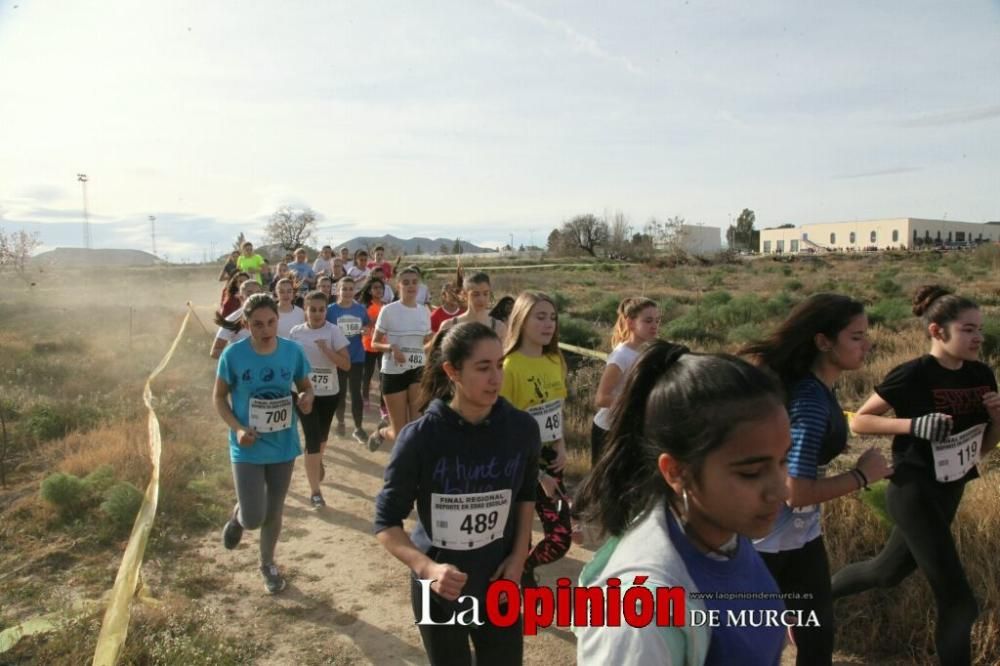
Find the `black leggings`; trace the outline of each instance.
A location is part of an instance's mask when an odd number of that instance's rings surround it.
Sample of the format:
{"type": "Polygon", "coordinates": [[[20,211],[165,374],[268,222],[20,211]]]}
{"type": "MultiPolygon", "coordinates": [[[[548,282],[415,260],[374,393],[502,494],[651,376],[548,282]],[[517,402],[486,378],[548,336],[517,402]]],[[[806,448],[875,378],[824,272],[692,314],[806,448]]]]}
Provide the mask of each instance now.
{"type": "Polygon", "coordinates": [[[829,564],[823,538],[819,536],[798,549],[770,553],[760,552],[761,556],[777,583],[781,592],[790,596],[783,599],[787,610],[801,610],[806,620],[810,611],[814,611],[819,622],[819,627],[800,626],[792,628],[797,651],[796,664],[800,666],[820,666],[832,664],[834,640],[834,623],[829,564]]]}
{"type": "Polygon", "coordinates": [[[371,383],[373,377],[380,364],[382,356],[382,352],[376,352],[366,351],[366,356],[364,364],[362,387],[362,393],[365,399],[369,399],[371,383]]]}
{"type": "MultiPolygon", "coordinates": [[[[475,650],[475,666],[520,666],[523,662],[522,618],[509,627],[500,627],[490,624],[484,605],[480,598],[480,619],[485,623],[480,626],[443,625],[439,626],[418,625],[424,647],[427,653],[431,666],[469,666],[473,663],[469,643],[470,637],[475,650]]],[[[422,614],[422,590],[418,582],[411,576],[411,600],[414,617],[419,620],[422,614]]],[[[445,610],[436,598],[432,597],[429,604],[431,618],[436,622],[444,622],[451,618],[453,610],[445,610]]],[[[501,605],[501,610],[505,610],[505,605],[501,605]]],[[[463,609],[468,607],[463,603],[463,609]]]]}
{"type": "Polygon", "coordinates": [[[348,371],[337,369],[340,388],[340,399],[337,405],[336,412],[338,423],[344,423],[346,408],[347,393],[349,389],[351,399],[352,415],[356,429],[362,428],[363,413],[362,386],[361,386],[364,367],[363,363],[352,363],[348,371]]]}
{"type": "Polygon", "coordinates": [[[327,441],[331,424],[338,404],[340,393],[332,395],[322,396],[315,396],[312,409],[309,414],[303,414],[296,403],[296,409],[301,423],[305,441],[306,452],[312,454],[320,453],[320,445],[327,441]]]}
{"type": "Polygon", "coordinates": [[[887,510],[896,523],[883,550],[873,559],[849,565],[837,572],[832,581],[832,595],[837,598],[877,587],[888,588],[898,584],[918,567],[925,575],[935,597],[937,608],[935,644],[940,664],[971,664],[971,630],[980,610],[965,575],[950,529],[964,490],[964,482],[938,483],[904,469],[898,469],[887,488],[887,510]]]}

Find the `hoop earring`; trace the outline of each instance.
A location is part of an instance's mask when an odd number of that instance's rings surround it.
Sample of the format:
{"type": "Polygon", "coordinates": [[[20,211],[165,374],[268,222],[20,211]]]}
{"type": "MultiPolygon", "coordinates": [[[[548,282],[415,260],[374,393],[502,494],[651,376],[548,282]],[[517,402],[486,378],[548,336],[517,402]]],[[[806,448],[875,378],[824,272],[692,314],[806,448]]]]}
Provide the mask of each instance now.
{"type": "Polygon", "coordinates": [[[681,492],[682,502],[682,509],[683,507],[682,519],[685,524],[688,522],[689,512],[689,507],[688,496],[686,488],[682,488],[682,494],[681,492]]]}

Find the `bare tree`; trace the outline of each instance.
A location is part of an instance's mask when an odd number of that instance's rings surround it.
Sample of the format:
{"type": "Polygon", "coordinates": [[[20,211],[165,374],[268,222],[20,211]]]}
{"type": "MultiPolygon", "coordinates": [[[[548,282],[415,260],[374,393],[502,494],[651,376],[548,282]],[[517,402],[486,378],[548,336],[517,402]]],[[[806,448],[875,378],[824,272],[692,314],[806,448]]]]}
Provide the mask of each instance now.
{"type": "Polygon", "coordinates": [[[246,239],[244,233],[240,232],[236,239],[234,243],[233,249],[236,251],[242,251],[242,247],[246,239]]]}
{"type": "Polygon", "coordinates": [[[33,285],[27,274],[27,264],[33,253],[41,244],[37,234],[30,234],[22,229],[9,235],[0,228],[0,273],[10,269],[27,284],[33,285]]]}
{"type": "Polygon", "coordinates": [[[662,221],[652,217],[644,228],[644,235],[650,237],[655,248],[670,254],[674,254],[684,252],[685,243],[688,233],[685,226],[685,219],[681,216],[674,216],[662,221]]]}
{"type": "Polygon", "coordinates": [[[580,249],[596,258],[598,249],[607,247],[609,238],[609,231],[608,224],[591,214],[577,216],[562,225],[561,234],[566,246],[580,249]]]}
{"type": "Polygon", "coordinates": [[[614,254],[623,257],[629,254],[629,244],[632,233],[632,228],[625,214],[621,210],[617,210],[610,218],[608,222],[609,233],[608,248],[614,254]]]}
{"type": "Polygon", "coordinates": [[[287,252],[291,252],[307,243],[316,234],[316,214],[308,208],[299,211],[286,206],[279,209],[272,214],[268,223],[265,228],[265,238],[266,242],[278,245],[287,252]]]}

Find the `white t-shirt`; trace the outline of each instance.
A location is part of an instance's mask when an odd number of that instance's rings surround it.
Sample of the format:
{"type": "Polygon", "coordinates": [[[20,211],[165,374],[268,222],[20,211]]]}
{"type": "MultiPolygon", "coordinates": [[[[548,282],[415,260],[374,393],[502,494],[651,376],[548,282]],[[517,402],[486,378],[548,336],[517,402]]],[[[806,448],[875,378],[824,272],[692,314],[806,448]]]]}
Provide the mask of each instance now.
{"type": "Polygon", "coordinates": [[[394,292],[392,288],[386,280],[384,285],[384,289],[382,301],[385,305],[395,300],[395,296],[394,292]]]}
{"type": "Polygon", "coordinates": [[[300,307],[293,305],[293,309],[289,312],[284,313],[279,311],[278,332],[278,337],[289,338],[290,332],[292,328],[300,324],[304,324],[306,322],[304,312],[300,307]]]}
{"type": "MultiPolygon", "coordinates": [[[[636,361],[640,352],[629,348],[626,343],[620,343],[609,355],[607,359],[607,365],[615,365],[620,369],[623,375],[617,386],[615,386],[612,392],[613,399],[619,395],[624,385],[624,376],[636,361]]],[[[593,420],[595,424],[604,430],[610,430],[612,411],[608,408],[600,408],[593,420]]]]}
{"type": "Polygon", "coordinates": [[[328,347],[336,351],[346,348],[348,344],[348,340],[338,327],[325,320],[323,326],[317,329],[310,328],[308,323],[296,325],[290,331],[289,338],[301,345],[312,369],[309,376],[314,386],[315,395],[319,396],[334,395],[339,392],[339,384],[336,366],[322,351],[316,343],[320,340],[325,340],[328,347]]]}
{"type": "Polygon", "coordinates": [[[379,313],[375,326],[376,330],[386,334],[387,342],[398,346],[408,360],[403,364],[397,364],[391,352],[383,353],[381,371],[386,374],[400,374],[413,368],[423,366],[425,362],[423,345],[425,337],[431,332],[430,314],[426,307],[419,304],[413,307],[407,307],[400,301],[385,305],[379,313]]]}
{"type": "Polygon", "coordinates": [[[369,272],[367,268],[362,269],[353,264],[346,268],[346,274],[357,282],[362,282],[367,279],[369,272]]]}
{"type": "Polygon", "coordinates": [[[324,272],[330,275],[333,275],[333,260],[332,258],[328,260],[320,256],[315,261],[313,265],[313,271],[317,274],[324,272]]]}
{"type": "MultiPolygon", "coordinates": [[[[250,336],[249,330],[245,327],[240,328],[238,332],[233,332],[223,327],[219,327],[215,337],[216,340],[224,340],[229,344],[237,342],[250,336]]],[[[225,317],[226,321],[231,322],[237,322],[243,317],[243,308],[241,307],[225,317]]]]}
{"type": "Polygon", "coordinates": [[[421,282],[418,286],[416,301],[417,305],[426,305],[431,303],[431,299],[429,290],[426,284],[421,282]]]}

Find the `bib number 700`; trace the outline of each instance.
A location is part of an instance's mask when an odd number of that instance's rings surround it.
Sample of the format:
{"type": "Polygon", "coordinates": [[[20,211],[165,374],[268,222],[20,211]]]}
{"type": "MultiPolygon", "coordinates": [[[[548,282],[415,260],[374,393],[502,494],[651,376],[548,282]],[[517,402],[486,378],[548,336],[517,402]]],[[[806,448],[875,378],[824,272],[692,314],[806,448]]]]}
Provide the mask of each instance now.
{"type": "Polygon", "coordinates": [[[467,514],[461,524],[459,529],[467,534],[481,534],[493,529],[497,525],[498,515],[498,511],[492,511],[488,513],[467,514]]]}

